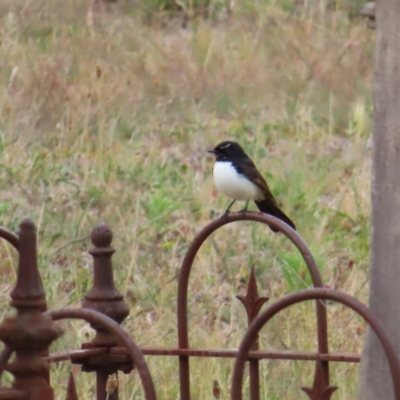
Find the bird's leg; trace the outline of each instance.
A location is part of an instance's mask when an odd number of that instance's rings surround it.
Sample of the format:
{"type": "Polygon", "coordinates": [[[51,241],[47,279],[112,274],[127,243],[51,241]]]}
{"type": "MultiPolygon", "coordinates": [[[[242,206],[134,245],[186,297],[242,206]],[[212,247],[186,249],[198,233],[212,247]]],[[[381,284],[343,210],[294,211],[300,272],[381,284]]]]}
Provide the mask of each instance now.
{"type": "Polygon", "coordinates": [[[248,199],[245,206],[242,210],[239,211],[242,213],[246,213],[248,209],[248,205],[249,201],[248,199]]]}
{"type": "Polygon", "coordinates": [[[226,216],[229,214],[231,206],[235,203],[236,200],[233,200],[228,207],[222,216],[222,218],[228,217],[226,216]]]}

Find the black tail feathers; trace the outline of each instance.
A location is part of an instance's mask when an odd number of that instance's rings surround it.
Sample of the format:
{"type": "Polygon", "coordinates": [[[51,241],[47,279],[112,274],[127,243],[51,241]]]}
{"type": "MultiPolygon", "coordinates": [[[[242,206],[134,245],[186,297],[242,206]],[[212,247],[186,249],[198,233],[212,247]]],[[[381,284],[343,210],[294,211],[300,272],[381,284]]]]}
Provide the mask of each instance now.
{"type": "MultiPolygon", "coordinates": [[[[261,200],[263,201],[255,201],[256,204],[260,211],[267,214],[271,215],[281,220],[290,226],[296,231],[296,227],[292,220],[281,210],[280,210],[278,206],[266,200],[261,200]]],[[[271,230],[274,232],[278,232],[278,230],[270,226],[271,230]]]]}

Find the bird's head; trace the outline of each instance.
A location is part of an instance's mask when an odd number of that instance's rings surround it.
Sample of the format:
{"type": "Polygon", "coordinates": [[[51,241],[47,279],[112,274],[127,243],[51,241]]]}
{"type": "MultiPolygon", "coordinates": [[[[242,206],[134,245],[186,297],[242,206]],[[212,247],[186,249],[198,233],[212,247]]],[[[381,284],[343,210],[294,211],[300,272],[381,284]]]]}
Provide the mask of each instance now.
{"type": "Polygon", "coordinates": [[[207,151],[215,155],[217,160],[230,159],[236,158],[247,157],[247,156],[243,149],[238,143],[231,141],[225,141],[220,143],[212,150],[207,151]]]}

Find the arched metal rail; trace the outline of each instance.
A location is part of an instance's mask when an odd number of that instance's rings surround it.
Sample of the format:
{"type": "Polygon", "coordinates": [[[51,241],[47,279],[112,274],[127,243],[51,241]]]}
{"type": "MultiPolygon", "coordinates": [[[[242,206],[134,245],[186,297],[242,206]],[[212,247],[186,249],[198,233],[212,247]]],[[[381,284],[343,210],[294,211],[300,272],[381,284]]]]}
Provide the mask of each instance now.
{"type": "Polygon", "coordinates": [[[47,311],[45,314],[49,316],[54,320],[71,319],[77,319],[84,320],[89,323],[99,325],[117,337],[126,348],[127,352],[133,361],[134,365],[138,372],[141,380],[145,395],[145,400],[155,400],[157,399],[153,381],[149,370],[142,353],[129,334],[116,322],[105,315],[93,310],[87,309],[64,308],[63,309],[47,311]]]}
{"type": "Polygon", "coordinates": [[[18,252],[19,246],[19,239],[18,235],[17,235],[11,231],[1,226],[0,227],[0,238],[2,238],[9,242],[18,252]]]}
{"type": "MultiPolygon", "coordinates": [[[[398,358],[389,338],[377,317],[375,317],[371,310],[359,301],[351,296],[342,292],[331,289],[321,289],[309,289],[289,294],[276,301],[259,314],[249,327],[242,340],[235,362],[231,388],[231,400],[242,400],[242,386],[245,364],[247,360],[247,356],[252,344],[256,339],[258,334],[263,326],[276,314],[292,305],[309,300],[331,300],[342,304],[350,308],[362,317],[370,326],[375,333],[381,343],[388,362],[393,383],[394,395],[394,400],[400,400],[400,364],[398,358]]],[[[333,391],[335,387],[327,387],[326,390],[333,391]]]]}
{"type": "MultiPolygon", "coordinates": [[[[322,279],[314,258],[306,243],[298,233],[285,223],[275,217],[259,212],[234,212],[213,220],[202,229],[193,240],[183,260],[179,276],[177,302],[178,338],[178,345],[180,349],[189,349],[188,318],[187,307],[188,287],[190,274],[195,257],[206,239],[214,232],[225,225],[235,222],[242,221],[252,221],[262,223],[276,229],[287,237],[298,250],[301,254],[309,271],[312,281],[314,287],[323,287],[322,279]]],[[[318,352],[324,354],[328,353],[327,318],[325,306],[322,301],[317,301],[316,305],[318,352]]],[[[181,399],[190,400],[190,376],[189,357],[185,356],[181,356],[179,361],[181,388],[181,399]]],[[[321,364],[321,374],[325,384],[329,384],[329,363],[324,360],[321,364]]],[[[258,395],[254,395],[252,399],[260,397],[258,395]]]]}

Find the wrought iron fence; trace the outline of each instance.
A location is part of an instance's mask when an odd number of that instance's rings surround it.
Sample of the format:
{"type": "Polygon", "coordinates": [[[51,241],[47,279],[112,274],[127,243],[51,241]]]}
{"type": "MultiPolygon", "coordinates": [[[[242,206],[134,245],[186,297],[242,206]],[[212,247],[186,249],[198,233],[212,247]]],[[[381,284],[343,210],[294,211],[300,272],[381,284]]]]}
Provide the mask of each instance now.
{"type": "MultiPolygon", "coordinates": [[[[313,386],[301,388],[311,400],[328,400],[338,387],[330,385],[329,362],[360,362],[359,354],[329,352],[328,341],[328,327],[325,300],[342,303],[363,317],[379,338],[388,360],[393,382],[395,400],[400,400],[400,367],[398,358],[387,335],[377,319],[367,307],[351,296],[335,290],[324,288],[320,274],[312,254],[298,233],[276,218],[258,212],[239,212],[211,221],[193,240],[185,256],[180,270],[177,298],[177,347],[138,346],[129,334],[120,325],[130,312],[119,290],[115,288],[113,279],[112,256],[115,251],[111,246],[113,233],[106,223],[99,223],[92,232],[91,238],[94,246],[89,252],[93,259],[93,285],[80,309],[68,308],[47,311],[45,293],[37,264],[36,227],[30,219],[24,220],[17,235],[0,226],[0,237],[8,241],[18,252],[19,259],[17,281],[11,293],[11,306],[16,309],[16,315],[5,319],[0,325],[0,339],[4,344],[0,357],[0,380],[4,371],[10,372],[14,378],[12,387],[0,386],[0,400],[18,399],[31,400],[54,400],[54,393],[50,383],[49,362],[70,361],[81,366],[82,371],[95,373],[97,400],[117,400],[119,396],[117,383],[110,390],[109,378],[119,371],[129,374],[136,370],[140,377],[146,400],[157,400],[154,380],[145,361],[145,355],[179,357],[179,383],[181,400],[191,400],[190,371],[190,357],[230,358],[235,360],[231,386],[231,400],[242,400],[242,384],[245,367],[248,363],[249,377],[249,399],[260,400],[260,377],[259,364],[262,359],[303,360],[315,362],[313,386]],[[248,327],[238,349],[208,349],[191,347],[189,341],[188,306],[188,290],[190,274],[198,251],[209,236],[221,226],[238,221],[253,221],[269,225],[281,231],[300,252],[309,271],[314,288],[291,293],[272,303],[260,313],[261,308],[268,298],[259,296],[254,270],[250,274],[246,296],[236,296],[244,306],[248,321],[248,327]],[[281,351],[268,351],[259,349],[258,336],[260,330],[275,314],[292,305],[307,300],[314,300],[317,323],[317,352],[281,351]],[[94,339],[77,349],[65,352],[49,354],[48,347],[64,333],[56,321],[64,319],[78,319],[86,321],[96,332],[94,339]]],[[[66,400],[74,400],[78,398],[74,380],[71,373],[66,400]]]]}

